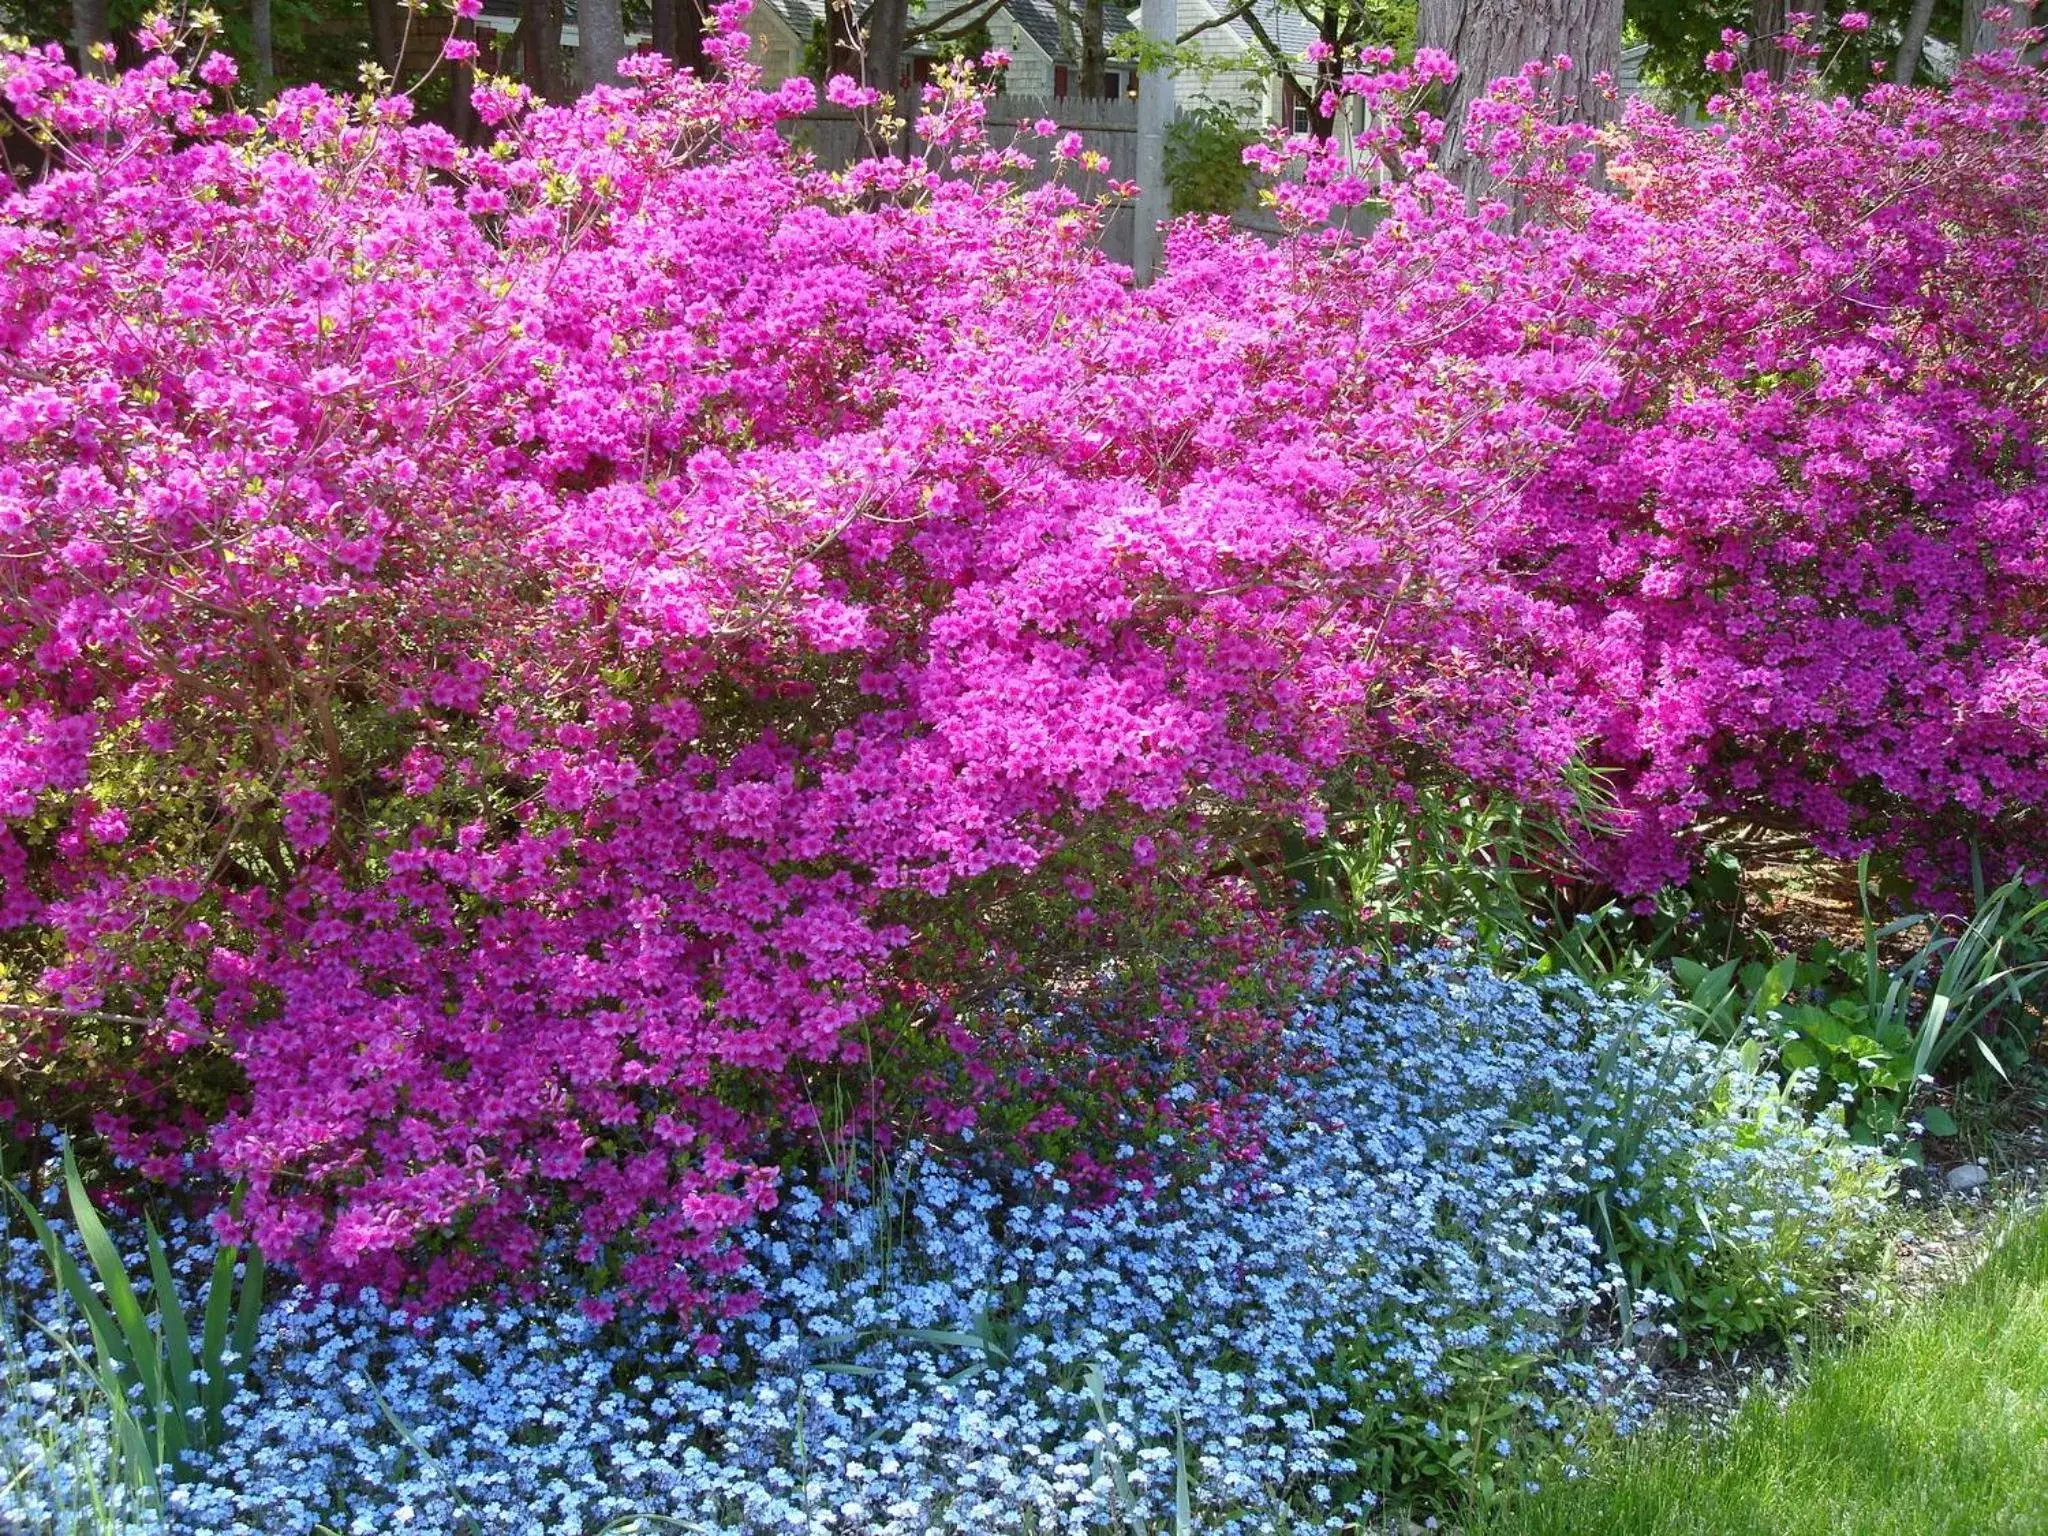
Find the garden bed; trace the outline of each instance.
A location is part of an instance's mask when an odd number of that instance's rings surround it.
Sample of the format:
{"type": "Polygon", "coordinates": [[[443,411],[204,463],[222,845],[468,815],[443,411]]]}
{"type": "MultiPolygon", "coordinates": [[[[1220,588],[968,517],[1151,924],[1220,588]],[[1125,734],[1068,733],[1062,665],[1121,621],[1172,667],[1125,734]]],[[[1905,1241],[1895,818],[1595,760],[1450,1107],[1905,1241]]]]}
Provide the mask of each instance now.
{"type": "MultiPolygon", "coordinates": [[[[1683,1030],[1662,1004],[1597,996],[1575,981],[1515,982],[1449,954],[1342,982],[1294,1023],[1292,1044],[1329,1064],[1264,1107],[1264,1152],[1254,1160],[1189,1165],[1171,1182],[1133,1179],[1104,1204],[1079,1201],[1050,1164],[1002,1175],[910,1148],[865,1165],[842,1186],[797,1183],[743,1245],[756,1308],[702,1337],[583,1315],[588,1298],[543,1277],[536,1294],[424,1318],[290,1287],[275,1293],[221,1442],[192,1456],[164,1497],[172,1530],[596,1532],[641,1517],[714,1531],[1069,1531],[1168,1526],[1182,1502],[1205,1530],[1341,1529],[1384,1508],[1444,1509],[1519,1483],[1569,1430],[1639,1419],[1655,1399],[1640,1341],[1698,1350],[1827,1317],[1839,1288],[1879,1260],[1891,1168],[1788,1104],[1776,1084],[1683,1030]]],[[[17,1243],[12,1275],[38,1322],[63,1327],[40,1251],[17,1243]]],[[[189,1225],[172,1242],[196,1280],[209,1246],[189,1225]]],[[[59,1357],[29,1334],[31,1364],[55,1371],[59,1357]]]]}
{"type": "MultiPolygon", "coordinates": [[[[1569,119],[1559,58],[1482,92],[1464,138],[1501,200],[1476,204],[1434,164],[1449,58],[1370,47],[1331,66],[1358,133],[1251,145],[1280,239],[1185,221],[1143,288],[1093,241],[1125,191],[1050,118],[997,141],[971,60],[938,72],[916,133],[931,158],[822,166],[779,132],[817,102],[808,81],[760,89],[736,6],[713,9],[701,75],[649,57],[570,107],[476,80],[477,144],[415,119],[413,98],[287,89],[256,114],[211,36],[145,21],[133,68],[96,73],[0,40],[0,98],[39,170],[0,194],[0,1169],[25,1186],[9,1248],[1,1522],[201,1533],[981,1533],[1345,1532],[1530,1510],[1700,1374],[1804,1362],[1958,1244],[1924,1228],[1885,1275],[1910,1198],[2029,1154],[2048,981],[2048,317],[2047,72],[2018,51],[1977,57],[1949,87],[1843,96],[1731,77],[1706,132],[1639,105],[1597,136],[1569,119]]],[[[892,142],[878,92],[839,78],[825,94],[892,142]]]]}

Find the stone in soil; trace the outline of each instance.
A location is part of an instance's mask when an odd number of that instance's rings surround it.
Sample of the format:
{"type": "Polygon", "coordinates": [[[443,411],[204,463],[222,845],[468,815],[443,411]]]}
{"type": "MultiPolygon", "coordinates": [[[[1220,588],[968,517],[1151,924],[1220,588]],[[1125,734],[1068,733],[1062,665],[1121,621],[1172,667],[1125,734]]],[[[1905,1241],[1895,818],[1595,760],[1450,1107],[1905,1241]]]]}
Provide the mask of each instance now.
{"type": "Polygon", "coordinates": [[[1964,1163],[1949,1170],[1945,1180],[1947,1187],[1952,1193],[1963,1194],[1979,1190],[1990,1182],[1990,1176],[1982,1166],[1974,1163],[1964,1163]]]}

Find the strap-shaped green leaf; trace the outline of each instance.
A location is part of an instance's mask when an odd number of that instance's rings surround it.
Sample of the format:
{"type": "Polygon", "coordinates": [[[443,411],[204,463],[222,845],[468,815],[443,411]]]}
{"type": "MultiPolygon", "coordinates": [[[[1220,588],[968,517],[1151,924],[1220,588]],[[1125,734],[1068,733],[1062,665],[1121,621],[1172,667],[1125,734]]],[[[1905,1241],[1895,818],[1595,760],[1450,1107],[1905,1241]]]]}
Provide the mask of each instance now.
{"type": "Polygon", "coordinates": [[[127,1343],[127,1367],[143,1385],[146,1402],[160,1402],[165,1389],[159,1343],[149,1327],[118,1252],[85,1189],[72,1148],[67,1144],[64,1150],[64,1171],[71,1214],[105,1293],[109,1308],[127,1343]]]}
{"type": "Polygon", "coordinates": [[[208,1436],[216,1441],[224,1432],[223,1415],[229,1393],[229,1375],[223,1364],[232,1312],[236,1250],[223,1246],[216,1252],[205,1303],[199,1361],[206,1375],[201,1397],[205,1406],[208,1436]]]}
{"type": "Polygon", "coordinates": [[[265,1264],[261,1252],[252,1245],[246,1262],[238,1309],[234,1340],[235,1363],[233,1369],[237,1373],[245,1369],[254,1347],[260,1317],[265,1277],[265,1264]]]}
{"type": "Polygon", "coordinates": [[[191,1430],[191,1411],[196,1405],[197,1394],[188,1328],[161,1239],[153,1223],[146,1224],[146,1241],[166,1366],[166,1434],[163,1449],[167,1460],[174,1459],[188,1447],[191,1430]]]}
{"type": "Polygon", "coordinates": [[[97,1293],[86,1280],[81,1270],[28,1197],[9,1182],[5,1187],[22,1209],[47,1257],[53,1272],[63,1290],[84,1316],[102,1362],[128,1375],[124,1359],[126,1347],[123,1335],[97,1293]]]}

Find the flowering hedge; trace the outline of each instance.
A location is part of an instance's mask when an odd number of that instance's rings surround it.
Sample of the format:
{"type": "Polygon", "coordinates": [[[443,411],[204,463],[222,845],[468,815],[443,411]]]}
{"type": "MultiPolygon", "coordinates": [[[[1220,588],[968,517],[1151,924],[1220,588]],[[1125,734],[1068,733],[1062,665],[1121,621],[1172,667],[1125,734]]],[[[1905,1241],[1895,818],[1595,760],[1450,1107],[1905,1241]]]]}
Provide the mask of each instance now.
{"type": "MultiPolygon", "coordinates": [[[[1296,419],[1300,434],[1346,466],[1352,495],[1387,496],[1389,480],[1425,456],[1441,484],[1416,510],[1455,520],[1506,626],[1540,643],[1593,763],[1618,770],[1625,829],[1604,863],[1623,890],[1644,891],[1685,875],[1688,833],[1705,813],[1730,813],[1807,834],[1839,853],[1883,839],[1912,846],[1931,878],[1974,836],[2023,861],[2048,844],[2048,494],[2041,477],[2048,366],[2039,158],[2048,117],[2041,74],[2003,53],[1969,69],[1951,92],[1875,89],[1860,104],[1747,82],[1711,104],[1724,118],[1707,132],[1684,128],[1638,101],[1600,145],[1613,192],[1588,190],[1592,143],[1545,120],[1548,72],[1536,65],[1474,105],[1474,137],[1528,221],[1512,236],[1420,198],[1400,199],[1373,238],[1294,277],[1313,319],[1295,336],[1296,376],[1327,391],[1296,419]]],[[[1328,151],[1297,156],[1286,197],[1310,217],[1361,193],[1356,169],[1328,151]]],[[[1425,50],[1412,71],[1353,80],[1373,102],[1449,67],[1425,50]]],[[[1391,159],[1399,152],[1390,113],[1369,141],[1391,159]]],[[[1230,311],[1255,313],[1255,292],[1241,287],[1230,311]]]]}
{"type": "MultiPolygon", "coordinates": [[[[972,1123],[994,987],[1080,988],[1106,954],[1162,1008],[1117,1079],[1111,1129],[1228,1120],[1233,1083],[1205,1047],[1256,1064],[1257,907],[1214,873],[1256,874],[1277,818],[1316,823],[1326,783],[1449,774],[1544,798],[1585,758],[1613,772],[1622,824],[1586,851],[1631,891],[1677,876],[1701,813],[1740,809],[1846,842],[1889,825],[1939,851],[1961,831],[2039,845],[2048,785],[2048,505],[2040,485],[2042,76],[1995,58],[1952,93],[1878,91],[1862,106],[1761,92],[1736,98],[1726,132],[1688,134],[1638,107],[1607,146],[1610,192],[1574,180],[1585,146],[1540,129],[1540,70],[1481,103],[1481,136],[1534,218],[1473,215],[1426,166],[1432,123],[1403,104],[1442,64],[1366,65],[1346,85],[1378,105],[1385,184],[1299,140],[1271,150],[1304,217],[1373,192],[1388,211],[1366,239],[1304,232],[1271,248],[1205,225],[1175,233],[1166,280],[1138,294],[1089,245],[1097,207],[1062,183],[1025,193],[966,88],[934,92],[923,127],[950,165],[874,161],[826,176],[778,135],[809,86],[764,93],[730,41],[711,85],[641,62],[638,86],[539,111],[502,83],[479,88],[487,151],[409,122],[409,105],[286,91],[259,122],[234,107],[226,59],[78,80],[52,52],[0,58],[0,99],[47,143],[53,168],[0,205],[0,985],[17,1110],[83,1095],[153,1172],[203,1130],[259,1241],[306,1273],[444,1299],[525,1266],[566,1225],[601,1279],[677,1307],[711,1300],[733,1230],[772,1203],[788,1133],[826,1120],[821,1083],[868,1073],[852,1113],[955,1130],[972,1123]]],[[[1043,1104],[1010,1117],[1027,1140],[1071,1128],[1053,1072],[1043,1104]]]]}

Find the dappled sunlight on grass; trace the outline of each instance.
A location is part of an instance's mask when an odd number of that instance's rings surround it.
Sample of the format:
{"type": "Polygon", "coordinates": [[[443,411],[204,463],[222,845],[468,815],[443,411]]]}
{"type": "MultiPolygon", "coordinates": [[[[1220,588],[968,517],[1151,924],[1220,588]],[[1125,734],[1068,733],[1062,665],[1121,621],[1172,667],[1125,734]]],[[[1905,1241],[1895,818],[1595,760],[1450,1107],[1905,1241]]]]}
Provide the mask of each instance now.
{"type": "Polygon", "coordinates": [[[1585,1481],[1555,1488],[1531,1506],[1477,1527],[1492,1536],[1602,1536],[1750,1536],[1840,1532],[1864,1536],[1933,1536],[1947,1533],[2034,1532],[2048,1529],[2048,1217],[2036,1215],[2018,1222],[1971,1281],[1842,1352],[1816,1362],[1809,1379],[1783,1403],[1757,1396],[1736,1416],[1724,1438],[1682,1424],[1638,1444],[1606,1446],[1585,1481]]]}

